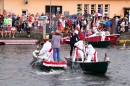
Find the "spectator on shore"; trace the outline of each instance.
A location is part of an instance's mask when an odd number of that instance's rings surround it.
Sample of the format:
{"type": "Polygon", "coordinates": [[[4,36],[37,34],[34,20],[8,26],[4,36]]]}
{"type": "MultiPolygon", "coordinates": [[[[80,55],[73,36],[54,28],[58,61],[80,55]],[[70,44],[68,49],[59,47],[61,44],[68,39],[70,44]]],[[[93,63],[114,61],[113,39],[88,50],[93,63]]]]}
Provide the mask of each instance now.
{"type": "Polygon", "coordinates": [[[11,38],[11,27],[12,26],[8,25],[7,30],[8,37],[11,38]]]}
{"type": "Polygon", "coordinates": [[[26,32],[27,31],[28,38],[30,38],[30,34],[31,28],[30,26],[27,26],[26,32]]]}
{"type": "Polygon", "coordinates": [[[12,37],[13,38],[15,38],[16,29],[13,25],[11,29],[12,37]]]}
{"type": "Polygon", "coordinates": [[[2,38],[6,38],[7,36],[7,26],[5,24],[2,29],[2,30],[1,34],[2,38]]]}
{"type": "Polygon", "coordinates": [[[0,17],[0,25],[3,25],[3,20],[1,16],[0,17]]]}
{"type": "Polygon", "coordinates": [[[0,24],[0,35],[2,32],[2,26],[0,24]]]}
{"type": "Polygon", "coordinates": [[[117,34],[120,34],[120,26],[117,26],[116,31],[117,34]]]}

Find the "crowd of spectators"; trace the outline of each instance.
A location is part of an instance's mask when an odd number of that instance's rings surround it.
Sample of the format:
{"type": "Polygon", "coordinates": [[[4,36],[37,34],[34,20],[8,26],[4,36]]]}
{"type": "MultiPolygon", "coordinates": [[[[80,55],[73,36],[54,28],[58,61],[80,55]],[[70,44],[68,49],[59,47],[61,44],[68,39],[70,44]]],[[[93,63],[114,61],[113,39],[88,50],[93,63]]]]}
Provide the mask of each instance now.
{"type": "Polygon", "coordinates": [[[67,16],[59,14],[54,14],[52,13],[51,17],[52,21],[50,22],[50,18],[50,14],[45,13],[47,14],[42,13],[42,14],[37,13],[36,15],[28,13],[28,15],[24,15],[24,14],[20,16],[18,15],[13,14],[15,13],[9,14],[11,13],[0,15],[0,34],[2,38],[15,38],[15,34],[18,33],[27,33],[28,37],[30,37],[30,32],[37,31],[37,30],[39,31],[43,28],[43,24],[40,18],[40,16],[46,16],[46,32],[49,33],[52,31],[54,31],[58,30],[62,33],[68,33],[71,29],[75,29],[79,30],[84,33],[85,36],[88,36],[99,31],[109,31],[111,33],[116,33],[120,34],[124,32],[128,32],[129,27],[130,29],[130,24],[128,22],[128,15],[125,15],[124,18],[121,14],[120,16],[114,15],[113,19],[106,16],[102,16],[102,11],[98,11],[100,12],[93,12],[95,13],[91,14],[91,18],[90,16],[85,16],[81,14],[77,16],[78,15],[71,15],[67,16]],[[51,27],[50,24],[50,23],[51,23],[51,27]]]}

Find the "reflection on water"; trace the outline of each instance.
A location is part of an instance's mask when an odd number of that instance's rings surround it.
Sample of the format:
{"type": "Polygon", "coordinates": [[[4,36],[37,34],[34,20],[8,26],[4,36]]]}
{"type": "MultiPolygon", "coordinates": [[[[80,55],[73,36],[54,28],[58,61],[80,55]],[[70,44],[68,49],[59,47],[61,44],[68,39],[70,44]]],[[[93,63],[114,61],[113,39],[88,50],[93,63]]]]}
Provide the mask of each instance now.
{"type": "MultiPolygon", "coordinates": [[[[33,60],[32,53],[36,48],[36,45],[3,45],[5,46],[0,46],[0,85],[3,86],[130,86],[130,68],[129,64],[130,58],[129,54],[130,50],[129,46],[127,46],[126,50],[123,50],[119,49],[123,46],[111,46],[108,48],[96,48],[96,49],[98,53],[98,59],[101,61],[105,60],[104,59],[105,53],[107,52],[111,62],[108,68],[108,70],[106,74],[104,75],[85,73],[80,72],[82,71],[74,71],[69,67],[68,66],[65,70],[55,71],[48,71],[40,70],[37,68],[32,68],[30,65],[31,61],[33,60]]],[[[63,56],[69,57],[69,45],[62,45],[61,50],[61,59],[64,60],[63,56]]]]}

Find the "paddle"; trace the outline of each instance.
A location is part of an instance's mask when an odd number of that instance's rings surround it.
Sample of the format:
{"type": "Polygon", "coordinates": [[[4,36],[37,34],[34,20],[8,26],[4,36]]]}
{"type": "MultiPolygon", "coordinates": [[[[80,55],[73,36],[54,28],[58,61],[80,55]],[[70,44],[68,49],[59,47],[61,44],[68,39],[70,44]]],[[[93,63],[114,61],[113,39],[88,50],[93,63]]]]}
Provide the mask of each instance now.
{"type": "MultiPolygon", "coordinates": [[[[35,59],[33,63],[29,64],[32,66],[36,65],[35,64],[39,59],[38,60],[38,56],[37,54],[37,59],[35,59]]],[[[37,51],[39,48],[39,46],[37,46],[37,51]]],[[[39,51],[38,55],[40,53],[40,49],[39,51]]]]}
{"type": "MultiPolygon", "coordinates": [[[[31,65],[32,66],[36,65],[35,64],[39,59],[38,60],[38,56],[37,54],[37,59],[35,60],[34,61],[31,65]]],[[[40,51],[39,50],[39,52],[40,52],[40,51]]]]}
{"type": "MultiPolygon", "coordinates": [[[[76,62],[73,62],[72,60],[72,69],[77,71],[78,70],[82,70],[81,65],[80,67],[80,63],[76,62]]],[[[76,53],[76,57],[78,57],[77,52],[78,54],[77,49],[76,47],[75,53],[76,51],[75,55],[76,53]]],[[[78,58],[76,58],[76,61],[78,61],[78,58]]],[[[83,59],[83,61],[84,61],[84,60],[83,59]]]]}
{"type": "Polygon", "coordinates": [[[80,63],[76,62],[72,62],[72,69],[75,71],[79,71],[83,69],[80,67],[80,63]]]}

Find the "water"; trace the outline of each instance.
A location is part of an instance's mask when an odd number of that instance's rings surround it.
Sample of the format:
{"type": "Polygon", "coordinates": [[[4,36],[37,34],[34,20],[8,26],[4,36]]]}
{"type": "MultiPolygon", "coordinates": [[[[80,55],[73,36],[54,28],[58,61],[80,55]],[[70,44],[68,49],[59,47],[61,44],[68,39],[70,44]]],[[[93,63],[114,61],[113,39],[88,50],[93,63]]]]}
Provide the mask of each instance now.
{"type": "MultiPolygon", "coordinates": [[[[123,46],[110,46],[110,47],[106,49],[96,48],[96,49],[98,53],[98,59],[101,61],[105,60],[104,59],[104,58],[106,51],[108,55],[111,62],[105,75],[93,74],[86,73],[82,73],[82,71],[75,72],[69,67],[68,67],[64,70],[60,70],[56,71],[52,70],[48,72],[49,71],[40,70],[36,68],[31,67],[30,64],[33,59],[32,54],[32,52],[36,49],[36,45],[3,45],[5,46],[0,46],[0,86],[130,86],[130,65],[129,67],[130,59],[129,53],[130,51],[128,46],[125,51],[120,49],[123,46]]],[[[69,45],[62,45],[61,52],[61,57],[64,61],[64,56],[68,57],[69,55],[69,45]]]]}

